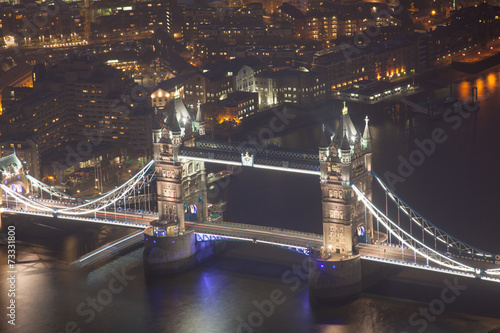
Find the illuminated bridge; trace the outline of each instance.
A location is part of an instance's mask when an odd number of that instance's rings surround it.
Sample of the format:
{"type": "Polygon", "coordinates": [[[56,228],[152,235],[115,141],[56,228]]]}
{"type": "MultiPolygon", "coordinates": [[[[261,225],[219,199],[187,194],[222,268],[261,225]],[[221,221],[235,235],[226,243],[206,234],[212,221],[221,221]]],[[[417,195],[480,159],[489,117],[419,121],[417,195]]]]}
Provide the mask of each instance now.
{"type": "Polygon", "coordinates": [[[329,138],[323,133],[318,154],[314,154],[276,148],[269,149],[231,144],[211,143],[202,141],[186,143],[176,128],[155,132],[155,158],[126,182],[120,186],[95,198],[83,199],[72,197],[45,184],[27,174],[21,162],[14,154],[0,159],[2,214],[28,214],[62,219],[68,222],[77,221],[146,229],[144,240],[165,238],[174,240],[193,233],[197,244],[229,240],[268,244],[293,250],[310,256],[323,267],[332,263],[346,263],[359,259],[491,281],[500,283],[500,257],[477,248],[459,240],[422,217],[392,191],[371,169],[371,138],[367,120],[364,134],[358,134],[345,110],[337,134],[329,138]],[[207,184],[230,174],[224,174],[209,180],[205,172],[205,163],[219,163],[245,168],[249,167],[318,175],[322,193],[323,234],[315,234],[284,229],[228,222],[213,217],[207,199],[207,184]],[[386,198],[386,205],[383,210],[375,206],[372,200],[373,186],[379,186],[386,198]],[[158,212],[151,211],[151,184],[156,180],[158,212]]]}

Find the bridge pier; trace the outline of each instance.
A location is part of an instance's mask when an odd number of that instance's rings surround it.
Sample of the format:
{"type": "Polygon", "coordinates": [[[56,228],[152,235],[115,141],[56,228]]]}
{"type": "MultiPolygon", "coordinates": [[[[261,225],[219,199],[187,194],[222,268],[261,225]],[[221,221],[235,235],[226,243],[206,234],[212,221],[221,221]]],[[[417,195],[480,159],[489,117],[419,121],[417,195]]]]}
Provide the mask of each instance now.
{"type": "Polygon", "coordinates": [[[221,252],[225,247],[225,242],[221,241],[205,242],[197,242],[195,232],[188,229],[183,234],[176,233],[176,229],[174,223],[167,223],[155,221],[144,232],[144,250],[143,254],[144,270],[147,275],[169,275],[182,272],[193,268],[198,264],[221,252]]]}
{"type": "Polygon", "coordinates": [[[359,254],[348,258],[340,258],[337,260],[321,260],[316,258],[310,257],[309,268],[309,293],[311,301],[322,303],[333,303],[347,301],[356,298],[361,293],[362,287],[362,281],[361,258],[359,254]]]}

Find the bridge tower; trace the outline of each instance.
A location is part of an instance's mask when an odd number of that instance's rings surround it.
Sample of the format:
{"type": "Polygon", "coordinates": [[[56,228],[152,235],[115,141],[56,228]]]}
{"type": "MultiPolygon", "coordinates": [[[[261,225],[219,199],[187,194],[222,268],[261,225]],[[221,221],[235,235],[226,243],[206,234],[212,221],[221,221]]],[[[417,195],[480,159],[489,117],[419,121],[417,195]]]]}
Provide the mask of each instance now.
{"type": "Polygon", "coordinates": [[[309,278],[310,295],[317,300],[331,301],[346,298],[355,295],[361,291],[361,264],[360,257],[356,252],[356,244],[361,242],[366,243],[370,242],[373,237],[373,225],[371,215],[365,211],[363,204],[357,200],[351,186],[351,182],[364,191],[367,196],[371,198],[372,185],[371,164],[371,137],[367,120],[362,138],[351,121],[345,101],[342,114],[337,128],[329,144],[324,127],[319,147],[320,175],[320,182],[322,197],[323,236],[323,247],[319,253],[312,256],[310,265],[309,278]]]}
{"type": "Polygon", "coordinates": [[[371,174],[371,137],[367,118],[363,137],[360,136],[353,124],[348,113],[348,109],[344,102],[341,119],[330,144],[327,147],[326,136],[322,140],[320,146],[320,159],[324,247],[325,254],[329,257],[354,255],[355,251],[354,247],[357,242],[369,242],[373,234],[373,225],[371,215],[365,211],[364,206],[356,199],[351,187],[351,181],[364,191],[367,196],[371,198],[371,186],[373,178],[371,174]]]}
{"type": "Polygon", "coordinates": [[[186,263],[192,263],[192,257],[198,252],[194,238],[194,234],[186,228],[185,221],[204,222],[208,219],[206,175],[204,161],[179,160],[179,153],[182,146],[194,146],[197,137],[204,135],[204,126],[203,117],[199,108],[194,123],[177,91],[169,111],[164,120],[158,121],[159,116],[157,114],[153,130],[153,136],[154,156],[156,165],[159,224],[168,223],[168,232],[164,237],[173,237],[172,242],[166,242],[162,239],[155,239],[160,236],[155,234],[152,229],[145,232],[150,242],[146,242],[144,254],[146,266],[151,263],[159,264],[163,261],[165,267],[181,267],[186,263]],[[181,262],[172,266],[172,257],[181,262]],[[155,244],[163,244],[161,249],[154,249],[160,246],[155,244]],[[150,257],[152,253],[156,253],[154,258],[150,257]],[[158,258],[158,253],[165,254],[158,258]],[[166,253],[166,249],[168,243],[168,256],[166,253]],[[175,255],[171,252],[180,251],[175,255]]]}

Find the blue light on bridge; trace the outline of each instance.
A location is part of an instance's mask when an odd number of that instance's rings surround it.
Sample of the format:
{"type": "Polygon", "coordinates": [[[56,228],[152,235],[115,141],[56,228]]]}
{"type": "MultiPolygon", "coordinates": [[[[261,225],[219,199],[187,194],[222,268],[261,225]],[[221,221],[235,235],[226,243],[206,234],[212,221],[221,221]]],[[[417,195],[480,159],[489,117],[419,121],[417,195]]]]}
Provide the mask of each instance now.
{"type": "Polygon", "coordinates": [[[172,241],[173,245],[175,242],[173,239],[172,241]]]}
{"type": "Polygon", "coordinates": [[[358,225],[357,231],[359,236],[364,236],[365,234],[365,229],[363,225],[359,226],[358,225]]]}
{"type": "Polygon", "coordinates": [[[156,243],[156,240],[153,240],[153,243],[156,243]]]}
{"type": "Polygon", "coordinates": [[[332,265],[332,268],[335,269],[337,267],[334,265],[332,265]]]}
{"type": "Polygon", "coordinates": [[[323,268],[324,268],[324,264],[320,264],[320,267],[323,268]]]}

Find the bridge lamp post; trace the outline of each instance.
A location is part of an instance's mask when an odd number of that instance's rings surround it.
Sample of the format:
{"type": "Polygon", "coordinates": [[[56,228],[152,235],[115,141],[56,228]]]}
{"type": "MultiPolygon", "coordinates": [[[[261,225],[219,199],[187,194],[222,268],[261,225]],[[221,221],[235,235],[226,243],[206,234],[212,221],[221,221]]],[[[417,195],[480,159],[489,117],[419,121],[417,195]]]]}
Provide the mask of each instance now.
{"type": "Polygon", "coordinates": [[[148,204],[148,211],[151,211],[149,194],[150,194],[150,189],[149,191],[150,184],[147,185],[148,193],[146,196],[147,196],[148,204]]]}

